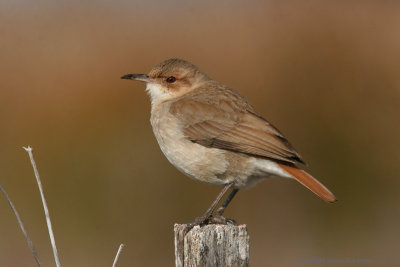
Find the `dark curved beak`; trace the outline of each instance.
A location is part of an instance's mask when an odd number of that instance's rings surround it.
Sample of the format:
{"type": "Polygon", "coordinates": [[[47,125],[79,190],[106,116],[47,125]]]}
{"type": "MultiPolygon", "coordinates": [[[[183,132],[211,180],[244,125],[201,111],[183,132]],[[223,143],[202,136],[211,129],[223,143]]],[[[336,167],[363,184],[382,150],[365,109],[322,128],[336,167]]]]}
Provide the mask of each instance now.
{"type": "Polygon", "coordinates": [[[122,75],[121,79],[136,80],[138,81],[149,82],[151,81],[148,75],[144,74],[127,74],[123,76],[122,75]]]}

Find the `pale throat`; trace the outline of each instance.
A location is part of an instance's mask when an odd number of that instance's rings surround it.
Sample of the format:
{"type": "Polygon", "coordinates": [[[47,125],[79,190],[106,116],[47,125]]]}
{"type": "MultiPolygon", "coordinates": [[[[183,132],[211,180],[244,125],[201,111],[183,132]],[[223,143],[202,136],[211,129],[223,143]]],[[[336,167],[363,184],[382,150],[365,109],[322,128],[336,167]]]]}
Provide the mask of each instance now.
{"type": "Polygon", "coordinates": [[[150,96],[152,105],[168,99],[172,97],[172,94],[167,90],[163,89],[161,85],[153,83],[147,83],[146,90],[146,91],[150,96]]]}
{"type": "Polygon", "coordinates": [[[171,99],[177,98],[185,94],[194,89],[193,87],[189,87],[181,86],[178,90],[176,89],[171,91],[171,90],[165,88],[164,89],[162,85],[155,83],[147,83],[146,90],[146,92],[150,95],[151,101],[152,106],[156,105],[171,99]]]}

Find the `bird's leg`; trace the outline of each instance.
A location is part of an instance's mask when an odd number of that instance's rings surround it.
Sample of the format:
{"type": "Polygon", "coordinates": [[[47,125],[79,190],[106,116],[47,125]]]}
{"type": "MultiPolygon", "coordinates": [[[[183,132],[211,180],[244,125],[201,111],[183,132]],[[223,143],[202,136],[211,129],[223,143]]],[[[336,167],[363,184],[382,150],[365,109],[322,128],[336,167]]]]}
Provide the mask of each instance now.
{"type": "Polygon", "coordinates": [[[227,197],[223,203],[211,216],[209,220],[211,223],[226,224],[231,224],[236,225],[236,221],[235,220],[226,218],[222,216],[222,215],[224,211],[232,200],[239,190],[240,189],[234,188],[231,192],[227,197]]]}
{"type": "MultiPolygon", "coordinates": [[[[225,186],[218,195],[217,197],[205,213],[201,216],[195,219],[195,221],[187,224],[188,226],[188,231],[195,226],[203,224],[209,219],[215,208],[221,199],[224,195],[233,185],[232,183],[226,185],[225,186]]],[[[226,202],[225,200],[224,204],[226,202]]]]}
{"type": "Polygon", "coordinates": [[[222,215],[224,211],[232,200],[239,190],[240,189],[234,188],[231,192],[227,197],[223,203],[213,214],[222,215]]]}

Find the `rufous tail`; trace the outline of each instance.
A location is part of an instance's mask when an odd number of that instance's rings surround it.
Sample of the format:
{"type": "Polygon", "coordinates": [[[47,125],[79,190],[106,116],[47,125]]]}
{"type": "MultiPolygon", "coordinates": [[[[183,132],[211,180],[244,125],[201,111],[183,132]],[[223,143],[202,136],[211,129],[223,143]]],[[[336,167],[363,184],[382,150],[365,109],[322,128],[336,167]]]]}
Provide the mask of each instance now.
{"type": "Polygon", "coordinates": [[[316,179],[309,174],[303,170],[299,169],[295,167],[288,166],[283,164],[279,164],[279,166],[304,186],[306,187],[321,198],[322,199],[327,202],[334,202],[337,200],[336,199],[332,192],[316,179]]]}

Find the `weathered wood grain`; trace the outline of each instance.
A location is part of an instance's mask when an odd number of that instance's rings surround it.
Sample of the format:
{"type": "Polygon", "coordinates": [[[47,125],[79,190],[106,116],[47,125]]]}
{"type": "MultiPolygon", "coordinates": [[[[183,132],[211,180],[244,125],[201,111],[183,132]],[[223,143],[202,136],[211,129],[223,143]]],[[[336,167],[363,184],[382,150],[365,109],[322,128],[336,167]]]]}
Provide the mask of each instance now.
{"type": "Polygon", "coordinates": [[[245,267],[249,266],[249,237],[246,225],[207,225],[202,227],[196,226],[186,234],[186,224],[175,224],[174,228],[175,236],[175,247],[176,267],[216,267],[220,266],[245,267]]]}

